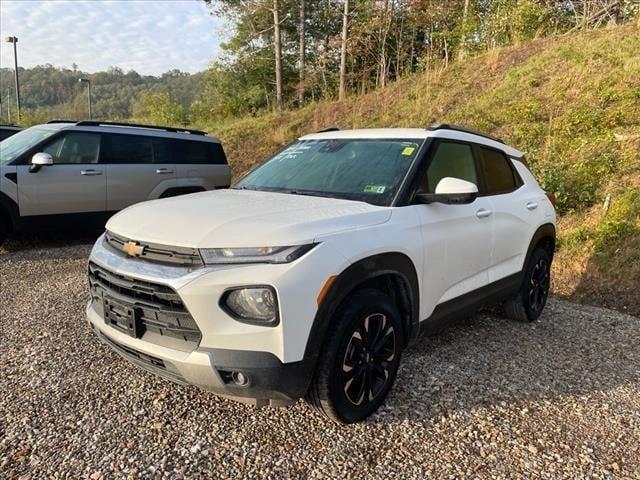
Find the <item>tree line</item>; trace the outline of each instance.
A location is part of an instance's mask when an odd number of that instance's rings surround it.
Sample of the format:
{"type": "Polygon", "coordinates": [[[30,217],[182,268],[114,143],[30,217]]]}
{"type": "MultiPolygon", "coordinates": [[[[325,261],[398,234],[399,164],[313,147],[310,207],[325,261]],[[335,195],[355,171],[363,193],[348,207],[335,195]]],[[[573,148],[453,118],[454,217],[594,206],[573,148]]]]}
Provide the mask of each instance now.
{"type": "Polygon", "coordinates": [[[501,46],[524,42],[539,37],[614,24],[636,18],[640,9],[640,0],[296,0],[204,0],[214,15],[222,17],[231,28],[231,35],[222,46],[222,54],[213,62],[207,77],[207,88],[216,112],[233,115],[252,113],[266,108],[278,111],[301,106],[307,102],[322,99],[344,98],[347,94],[361,94],[424,68],[442,65],[501,46]]]}
{"type": "MultiPolygon", "coordinates": [[[[204,0],[212,13],[224,19],[228,31],[219,56],[213,60],[207,71],[194,74],[173,70],[156,77],[112,67],[106,71],[89,74],[76,68],[59,68],[49,65],[20,70],[23,125],[46,121],[53,118],[82,119],[88,116],[86,84],[79,83],[80,78],[91,79],[94,118],[111,120],[126,119],[162,124],[205,126],[226,117],[256,114],[262,111],[301,107],[311,102],[362,94],[419,71],[435,68],[502,46],[526,42],[535,38],[610,25],[640,18],[640,0],[204,0]]],[[[13,69],[0,68],[0,122],[16,121],[13,69]]]]}
{"type": "MultiPolygon", "coordinates": [[[[159,76],[142,75],[133,70],[126,72],[116,66],[104,71],[89,73],[81,71],[75,65],[70,68],[61,68],[50,65],[43,65],[32,68],[19,68],[22,110],[21,123],[26,125],[50,120],[54,118],[80,120],[88,117],[87,86],[79,81],[82,77],[91,80],[93,114],[95,118],[113,120],[135,118],[152,120],[158,123],[183,124],[189,122],[188,111],[202,107],[201,97],[205,88],[204,73],[191,74],[174,69],[159,76]]],[[[0,68],[0,122],[18,123],[16,107],[13,69],[0,68]]]]}

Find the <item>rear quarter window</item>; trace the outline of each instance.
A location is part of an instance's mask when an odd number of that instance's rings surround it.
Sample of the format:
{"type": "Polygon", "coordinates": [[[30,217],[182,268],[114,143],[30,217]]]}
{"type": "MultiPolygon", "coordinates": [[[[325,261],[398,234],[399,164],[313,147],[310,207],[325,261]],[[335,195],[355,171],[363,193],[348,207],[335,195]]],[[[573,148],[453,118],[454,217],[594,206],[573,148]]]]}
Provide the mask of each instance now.
{"type": "Polygon", "coordinates": [[[502,152],[488,148],[480,147],[480,157],[479,161],[485,188],[485,193],[489,195],[494,195],[512,192],[520,186],[521,182],[510,162],[502,152]]]}
{"type": "Polygon", "coordinates": [[[212,142],[204,142],[189,140],[173,140],[168,140],[171,144],[171,163],[188,164],[227,164],[227,159],[221,144],[212,142]]]}

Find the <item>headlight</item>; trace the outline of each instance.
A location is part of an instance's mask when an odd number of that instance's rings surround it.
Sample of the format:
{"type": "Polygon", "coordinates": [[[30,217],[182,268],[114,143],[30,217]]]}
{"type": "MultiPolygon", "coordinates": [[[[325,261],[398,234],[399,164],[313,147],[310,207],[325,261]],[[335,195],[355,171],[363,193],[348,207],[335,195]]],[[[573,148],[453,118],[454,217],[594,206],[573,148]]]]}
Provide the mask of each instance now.
{"type": "Polygon", "coordinates": [[[305,254],[318,244],[308,244],[299,246],[265,247],[221,248],[200,249],[200,253],[205,264],[231,264],[254,263],[288,263],[293,261],[305,254]]]}
{"type": "Polygon", "coordinates": [[[278,324],[278,306],[276,293],[272,287],[266,286],[235,288],[226,292],[221,299],[221,305],[233,318],[242,322],[258,325],[270,326],[274,326],[278,324]]]}

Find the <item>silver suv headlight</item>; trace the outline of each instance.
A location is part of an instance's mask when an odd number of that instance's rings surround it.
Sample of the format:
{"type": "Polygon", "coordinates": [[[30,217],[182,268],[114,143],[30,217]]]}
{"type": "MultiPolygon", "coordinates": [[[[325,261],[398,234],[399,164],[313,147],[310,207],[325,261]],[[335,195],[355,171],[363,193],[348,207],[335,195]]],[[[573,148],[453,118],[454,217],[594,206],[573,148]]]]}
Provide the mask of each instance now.
{"type": "Polygon", "coordinates": [[[317,245],[317,243],[295,246],[265,247],[218,248],[212,248],[200,249],[200,254],[205,264],[237,264],[260,263],[289,263],[304,255],[317,245]]]}

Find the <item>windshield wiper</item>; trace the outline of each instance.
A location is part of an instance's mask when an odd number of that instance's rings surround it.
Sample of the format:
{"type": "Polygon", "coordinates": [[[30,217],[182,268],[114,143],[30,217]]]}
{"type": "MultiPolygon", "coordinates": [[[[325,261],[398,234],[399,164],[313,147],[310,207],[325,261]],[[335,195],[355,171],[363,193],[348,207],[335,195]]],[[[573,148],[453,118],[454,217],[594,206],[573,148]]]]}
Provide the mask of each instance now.
{"type": "Polygon", "coordinates": [[[337,198],[337,195],[327,192],[313,190],[295,189],[290,190],[283,190],[282,193],[286,193],[290,194],[308,196],[313,196],[333,198],[337,198]]]}

